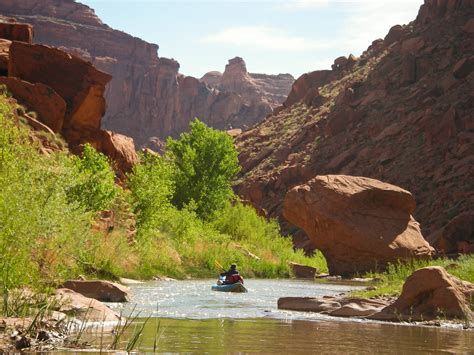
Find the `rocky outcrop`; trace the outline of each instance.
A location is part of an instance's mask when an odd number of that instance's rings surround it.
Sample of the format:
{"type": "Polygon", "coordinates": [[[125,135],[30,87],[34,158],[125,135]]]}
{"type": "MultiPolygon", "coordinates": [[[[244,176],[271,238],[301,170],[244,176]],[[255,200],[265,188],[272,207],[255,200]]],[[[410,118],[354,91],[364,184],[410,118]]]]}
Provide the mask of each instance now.
{"type": "Polygon", "coordinates": [[[73,280],[71,281],[66,281],[62,286],[67,289],[74,291],[86,297],[95,299],[99,301],[108,302],[128,302],[130,299],[130,290],[125,286],[113,282],[97,280],[73,280]]]}
{"type": "Polygon", "coordinates": [[[55,133],[62,131],[66,109],[66,103],[63,98],[59,95],[50,87],[44,84],[40,83],[33,84],[29,82],[13,77],[0,77],[0,84],[6,85],[8,89],[19,102],[26,105],[37,113],[39,120],[48,126],[55,133]]]}
{"type": "MultiPolygon", "coordinates": [[[[84,143],[90,143],[98,150],[115,160],[117,173],[122,177],[124,172],[130,171],[133,165],[138,162],[133,140],[127,137],[101,129],[101,121],[106,109],[106,105],[104,97],[105,88],[111,77],[107,74],[98,70],[90,63],[56,48],[17,41],[12,42],[5,40],[0,46],[5,46],[1,56],[8,71],[1,73],[9,77],[0,77],[0,84],[5,85],[18,102],[35,111],[39,119],[24,115],[32,127],[37,130],[50,131],[50,133],[61,133],[67,141],[72,152],[80,154],[84,143]]],[[[10,32],[14,33],[16,24],[11,24],[10,32]]]]}
{"type": "Polygon", "coordinates": [[[460,280],[446,272],[445,268],[439,267],[427,267],[418,270],[408,277],[403,286],[402,292],[396,301],[370,317],[371,319],[397,321],[423,321],[437,319],[455,319],[472,321],[474,315],[470,307],[474,299],[474,284],[460,280]]]}
{"type": "MultiPolygon", "coordinates": [[[[57,47],[91,62],[95,66],[113,77],[107,88],[105,95],[108,108],[102,123],[103,128],[121,133],[134,138],[138,145],[146,144],[151,136],[164,139],[168,136],[175,136],[188,129],[189,123],[195,116],[217,129],[245,128],[263,119],[271,110],[267,103],[254,98],[251,102],[236,92],[215,90],[197,79],[179,74],[179,63],[175,60],[157,57],[158,46],[113,29],[102,23],[93,10],[86,6],[71,0],[9,0],[0,2],[0,15],[34,25],[35,42],[57,47]]],[[[268,92],[268,100],[275,100],[278,96],[283,100],[286,93],[280,94],[274,92],[276,85],[290,80],[286,77],[281,81],[278,76],[265,78],[256,77],[252,79],[268,92]]]]}
{"type": "MultiPolygon", "coordinates": [[[[271,113],[273,109],[280,105],[286,98],[295,79],[289,74],[270,75],[249,73],[245,62],[241,57],[236,57],[228,61],[223,74],[215,71],[205,74],[200,80],[210,86],[220,91],[236,93],[249,105],[262,106],[261,110],[267,114],[271,113]]],[[[258,120],[253,123],[249,121],[248,124],[251,125],[258,122],[258,120]]]]}
{"type": "Polygon", "coordinates": [[[112,79],[109,75],[98,70],[91,64],[58,49],[41,45],[34,45],[14,41],[10,47],[9,76],[18,78],[34,83],[41,83],[50,87],[67,102],[64,124],[64,129],[79,129],[84,128],[99,129],[102,117],[105,113],[106,107],[104,96],[105,86],[112,79]]]}
{"type": "Polygon", "coordinates": [[[395,186],[372,179],[339,175],[316,176],[305,185],[298,186],[289,191],[284,201],[283,214],[287,220],[305,231],[317,249],[321,250],[327,260],[329,272],[334,275],[350,276],[354,274],[383,269],[389,263],[409,260],[413,258],[429,258],[434,252],[421,234],[419,224],[413,219],[412,214],[415,208],[415,201],[409,192],[395,186]]]}
{"type": "Polygon", "coordinates": [[[421,223],[423,234],[427,236],[446,225],[456,215],[471,211],[474,203],[474,186],[471,181],[474,174],[473,97],[474,76],[470,60],[474,53],[474,43],[469,29],[474,12],[473,1],[427,0],[417,20],[408,25],[393,27],[384,40],[377,40],[353,63],[348,65],[349,59],[337,61],[342,67],[327,71],[318,71],[304,75],[295,82],[292,91],[282,107],[260,124],[238,136],[236,140],[242,171],[236,190],[242,199],[249,200],[255,207],[265,209],[271,217],[278,217],[285,232],[295,234],[301,230],[282,218],[283,199],[289,189],[305,183],[316,175],[339,174],[369,177],[403,187],[413,194],[418,204],[413,216],[421,223]]]}
{"type": "Polygon", "coordinates": [[[32,43],[33,39],[33,31],[32,26],[28,24],[18,23],[12,22],[14,23],[0,23],[0,37],[12,41],[20,41],[30,43],[32,43]]]}

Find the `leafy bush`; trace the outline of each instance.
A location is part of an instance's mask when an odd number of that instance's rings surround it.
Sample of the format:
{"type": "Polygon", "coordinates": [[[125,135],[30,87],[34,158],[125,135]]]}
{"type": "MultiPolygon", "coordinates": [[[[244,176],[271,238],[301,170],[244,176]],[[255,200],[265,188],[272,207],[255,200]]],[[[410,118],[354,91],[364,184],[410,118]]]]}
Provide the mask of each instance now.
{"type": "Polygon", "coordinates": [[[113,200],[117,192],[115,181],[115,176],[107,157],[101,153],[96,151],[91,145],[85,143],[81,158],[73,157],[75,167],[78,173],[75,178],[77,181],[75,185],[68,190],[68,195],[71,201],[78,201],[87,211],[99,211],[108,208],[113,200]]]}
{"type": "Polygon", "coordinates": [[[240,169],[238,162],[237,153],[231,137],[224,132],[218,131],[208,127],[197,119],[190,123],[190,133],[183,133],[178,140],[168,139],[167,150],[175,167],[175,189],[172,199],[173,204],[179,208],[190,205],[194,202],[198,216],[205,219],[209,219],[213,212],[222,208],[233,193],[231,186],[231,181],[240,169]]]}

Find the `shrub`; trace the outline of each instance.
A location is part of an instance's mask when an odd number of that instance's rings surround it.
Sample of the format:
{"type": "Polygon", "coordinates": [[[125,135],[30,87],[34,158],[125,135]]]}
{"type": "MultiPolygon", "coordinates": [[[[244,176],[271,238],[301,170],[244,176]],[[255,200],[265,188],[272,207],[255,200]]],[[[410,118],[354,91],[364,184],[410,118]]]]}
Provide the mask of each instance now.
{"type": "Polygon", "coordinates": [[[68,195],[71,201],[78,201],[87,211],[97,211],[105,209],[109,207],[115,196],[117,191],[115,184],[115,176],[108,159],[105,155],[96,151],[91,145],[85,143],[81,158],[75,157],[73,159],[78,173],[76,177],[77,182],[73,187],[68,190],[68,195]]]}
{"type": "Polygon", "coordinates": [[[231,137],[224,132],[218,131],[208,127],[196,118],[190,125],[190,133],[183,133],[178,140],[168,139],[166,152],[175,166],[175,189],[172,199],[173,204],[180,209],[194,202],[198,216],[208,220],[214,211],[221,209],[232,195],[231,181],[240,169],[238,162],[237,153],[231,137]]]}

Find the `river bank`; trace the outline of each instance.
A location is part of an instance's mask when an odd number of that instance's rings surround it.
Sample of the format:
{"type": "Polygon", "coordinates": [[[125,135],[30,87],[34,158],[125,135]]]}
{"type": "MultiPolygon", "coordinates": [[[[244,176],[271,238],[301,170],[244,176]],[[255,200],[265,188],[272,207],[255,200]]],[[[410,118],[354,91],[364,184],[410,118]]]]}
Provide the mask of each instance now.
{"type": "MultiPolygon", "coordinates": [[[[343,351],[355,351],[370,345],[363,343],[382,344],[387,333],[396,334],[386,344],[387,353],[398,344],[407,352],[416,349],[430,352],[440,349],[455,352],[465,352],[474,345],[474,333],[472,328],[463,331],[463,324],[443,321],[422,323],[405,321],[396,324],[352,317],[342,318],[322,313],[290,311],[277,308],[278,299],[285,297],[303,297],[338,298],[365,291],[367,282],[282,279],[248,279],[245,283],[250,293],[237,294],[214,292],[210,289],[215,279],[175,281],[153,281],[129,285],[131,297],[128,303],[112,302],[104,303],[116,314],[126,315],[130,323],[115,346],[121,350],[129,346],[132,339],[139,331],[139,338],[134,346],[139,351],[152,351],[157,337],[157,350],[162,351],[202,351],[212,349],[223,351],[283,351],[305,352],[312,347],[322,350],[333,349],[343,351]],[[426,343],[426,336],[437,341],[426,343]],[[236,339],[232,342],[232,333],[236,339]],[[293,342],[294,338],[302,341],[293,342]]],[[[66,351],[70,349],[109,349],[116,338],[117,331],[111,332],[114,326],[104,329],[97,322],[84,329],[61,334],[60,340],[33,344],[39,349],[66,351]]]]}

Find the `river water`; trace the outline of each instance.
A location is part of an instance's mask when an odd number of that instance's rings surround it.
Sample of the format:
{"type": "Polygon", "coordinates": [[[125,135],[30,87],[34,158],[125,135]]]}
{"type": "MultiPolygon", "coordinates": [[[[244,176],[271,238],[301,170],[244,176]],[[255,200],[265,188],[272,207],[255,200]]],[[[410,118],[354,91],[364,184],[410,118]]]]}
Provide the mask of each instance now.
{"type": "MultiPolygon", "coordinates": [[[[458,329],[393,324],[332,317],[309,313],[277,310],[277,298],[287,296],[315,296],[334,295],[362,287],[352,285],[323,283],[297,280],[246,280],[247,293],[227,293],[210,291],[214,280],[154,282],[131,286],[134,295],[131,303],[108,305],[126,315],[133,313],[139,317],[135,325],[131,327],[122,341],[125,347],[135,328],[140,326],[149,317],[139,342],[139,351],[153,351],[156,337],[156,350],[163,352],[204,352],[221,353],[225,352],[330,353],[344,354],[351,353],[406,353],[474,353],[474,332],[458,329]]],[[[101,334],[101,342],[108,342],[101,334]]]]}

